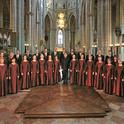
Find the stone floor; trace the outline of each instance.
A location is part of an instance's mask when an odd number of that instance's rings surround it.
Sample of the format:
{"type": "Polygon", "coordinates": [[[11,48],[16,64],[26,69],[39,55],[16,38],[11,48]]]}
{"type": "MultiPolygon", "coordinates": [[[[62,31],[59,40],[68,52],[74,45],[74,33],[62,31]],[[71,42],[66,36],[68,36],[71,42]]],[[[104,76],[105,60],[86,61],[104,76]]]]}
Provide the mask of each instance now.
{"type": "Polygon", "coordinates": [[[23,116],[21,115],[15,114],[14,112],[17,107],[22,101],[24,98],[29,92],[27,91],[23,92],[21,92],[15,95],[11,95],[4,97],[0,98],[0,124],[124,124],[124,98],[121,98],[114,96],[104,94],[104,92],[102,91],[98,91],[101,96],[107,101],[112,110],[110,113],[107,114],[109,115],[103,118],[91,118],[73,119],[29,119],[23,119],[23,116]]]}

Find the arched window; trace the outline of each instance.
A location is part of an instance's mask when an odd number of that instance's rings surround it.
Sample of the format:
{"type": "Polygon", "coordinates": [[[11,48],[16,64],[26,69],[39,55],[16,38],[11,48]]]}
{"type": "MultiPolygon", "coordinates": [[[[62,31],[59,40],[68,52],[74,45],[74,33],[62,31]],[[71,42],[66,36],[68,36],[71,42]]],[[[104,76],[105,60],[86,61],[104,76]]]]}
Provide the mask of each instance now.
{"type": "Polygon", "coordinates": [[[63,33],[61,29],[58,31],[58,45],[62,45],[63,43],[63,33]]]}

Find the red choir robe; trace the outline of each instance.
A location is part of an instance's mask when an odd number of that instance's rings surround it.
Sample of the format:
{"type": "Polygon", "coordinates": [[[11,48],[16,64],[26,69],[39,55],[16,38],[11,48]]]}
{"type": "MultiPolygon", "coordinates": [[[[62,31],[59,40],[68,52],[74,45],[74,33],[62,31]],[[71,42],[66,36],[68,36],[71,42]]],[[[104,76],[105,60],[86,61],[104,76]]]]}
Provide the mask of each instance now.
{"type": "Polygon", "coordinates": [[[55,59],[54,64],[54,82],[57,83],[60,81],[60,61],[58,60],[57,62],[55,59]]]}
{"type": "Polygon", "coordinates": [[[77,61],[75,60],[71,60],[70,66],[69,70],[70,68],[70,84],[76,84],[77,83],[76,78],[77,80],[76,70],[77,72],[77,61]]]}
{"type": "Polygon", "coordinates": [[[123,79],[124,71],[123,73],[124,67],[123,66],[119,66],[119,64],[116,68],[115,75],[115,79],[114,84],[113,93],[118,96],[122,96],[122,87],[123,79]]]}
{"type": "Polygon", "coordinates": [[[9,93],[10,93],[14,94],[18,92],[18,88],[19,74],[19,69],[18,64],[10,64],[9,67],[9,93]]]}
{"type": "Polygon", "coordinates": [[[28,61],[22,61],[20,68],[21,76],[21,87],[22,91],[23,89],[27,89],[31,87],[30,82],[30,66],[28,61]]]}
{"type": "Polygon", "coordinates": [[[103,89],[104,79],[103,81],[104,75],[104,66],[103,62],[101,63],[97,62],[95,69],[95,77],[94,86],[98,89],[103,89]]]}
{"type": "Polygon", "coordinates": [[[84,79],[85,75],[85,60],[81,60],[81,58],[78,63],[78,77],[77,82],[78,80],[78,85],[82,85],[85,86],[86,85],[85,82],[85,77],[84,79]]]}
{"type": "Polygon", "coordinates": [[[31,63],[31,67],[30,65],[31,69],[31,87],[34,87],[39,86],[39,66],[38,61],[33,61],[32,59],[31,63]]]}
{"type": "Polygon", "coordinates": [[[40,83],[41,85],[45,85],[45,60],[40,60],[39,64],[40,68],[39,66],[40,72],[39,70],[40,79],[40,83]]]}
{"type": "Polygon", "coordinates": [[[53,84],[53,72],[54,70],[53,61],[49,61],[48,59],[47,64],[47,85],[52,84],[53,84]]]}
{"type": "Polygon", "coordinates": [[[7,65],[5,64],[0,64],[0,97],[3,96],[5,96],[7,93],[7,65]]]}
{"type": "Polygon", "coordinates": [[[114,78],[114,67],[115,66],[106,64],[105,66],[104,75],[104,91],[109,94],[112,95],[113,94],[113,90],[114,78]]]}
{"type": "Polygon", "coordinates": [[[90,87],[93,86],[94,86],[94,65],[93,61],[88,61],[86,67],[86,86],[90,87]]]}

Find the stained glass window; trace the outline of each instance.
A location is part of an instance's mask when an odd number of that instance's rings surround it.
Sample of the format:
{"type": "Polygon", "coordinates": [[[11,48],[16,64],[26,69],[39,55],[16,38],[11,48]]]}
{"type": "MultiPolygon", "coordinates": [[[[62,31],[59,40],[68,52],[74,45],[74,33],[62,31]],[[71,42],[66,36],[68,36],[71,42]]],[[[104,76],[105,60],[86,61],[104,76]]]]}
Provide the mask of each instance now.
{"type": "Polygon", "coordinates": [[[63,43],[63,33],[61,29],[58,31],[58,45],[62,45],[63,43]]]}

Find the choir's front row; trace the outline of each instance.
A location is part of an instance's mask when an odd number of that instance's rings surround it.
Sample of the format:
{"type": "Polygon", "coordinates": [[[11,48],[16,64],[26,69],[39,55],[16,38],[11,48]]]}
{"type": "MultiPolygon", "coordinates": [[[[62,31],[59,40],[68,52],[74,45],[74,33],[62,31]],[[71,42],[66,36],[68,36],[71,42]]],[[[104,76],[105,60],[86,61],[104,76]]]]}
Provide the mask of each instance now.
{"type": "Polygon", "coordinates": [[[19,66],[16,62],[16,60],[13,56],[11,64],[7,67],[7,66],[4,61],[4,59],[0,59],[0,96],[4,96],[8,94],[14,94],[21,90],[27,89],[32,87],[56,84],[62,80],[63,80],[64,84],[70,83],[68,84],[72,85],[75,84],[77,85],[90,87],[94,87],[98,89],[102,89],[108,94],[114,94],[118,96],[124,96],[124,68],[121,60],[119,59],[116,65],[117,66],[113,66],[110,59],[108,57],[107,64],[104,64],[101,57],[98,57],[98,61],[95,65],[92,60],[92,56],[89,56],[87,63],[84,58],[84,56],[82,53],[79,60],[77,60],[75,55],[72,55],[72,58],[70,62],[68,62],[67,56],[66,52],[64,55],[64,59],[60,62],[60,61],[56,55],[52,61],[52,57],[53,56],[49,55],[48,60],[44,59],[44,55],[42,53],[38,62],[36,56],[37,55],[33,55],[33,58],[31,62],[29,62],[26,55],[23,56],[23,60],[19,66]]]}

